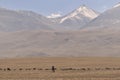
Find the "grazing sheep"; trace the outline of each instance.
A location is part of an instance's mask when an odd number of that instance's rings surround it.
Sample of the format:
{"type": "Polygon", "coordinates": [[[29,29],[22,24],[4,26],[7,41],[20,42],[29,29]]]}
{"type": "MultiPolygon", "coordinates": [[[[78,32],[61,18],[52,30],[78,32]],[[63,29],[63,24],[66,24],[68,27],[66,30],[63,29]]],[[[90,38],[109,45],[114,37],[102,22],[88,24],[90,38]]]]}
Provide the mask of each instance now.
{"type": "Polygon", "coordinates": [[[3,70],[1,67],[0,70],[3,70]]]}
{"type": "Polygon", "coordinates": [[[33,68],[33,70],[36,70],[36,68],[33,68]]]}
{"type": "Polygon", "coordinates": [[[87,68],[88,71],[92,69],[88,68],[87,68]]]}
{"type": "Polygon", "coordinates": [[[20,68],[19,68],[20,71],[24,69],[20,68]]]}
{"type": "Polygon", "coordinates": [[[9,68],[7,68],[7,71],[11,71],[11,69],[9,68]]]}
{"type": "Polygon", "coordinates": [[[5,71],[6,71],[6,69],[2,69],[5,71]]]}
{"type": "Polygon", "coordinates": [[[105,68],[105,70],[111,70],[111,68],[105,68]]]}
{"type": "Polygon", "coordinates": [[[12,69],[15,71],[16,71],[16,69],[12,69]]]}
{"type": "Polygon", "coordinates": [[[73,68],[68,68],[68,70],[73,70],[73,68]]]}
{"type": "Polygon", "coordinates": [[[48,70],[50,69],[46,69],[44,70],[48,70]]]}
{"type": "Polygon", "coordinates": [[[71,68],[61,68],[60,70],[64,71],[71,70],[77,70],[79,69],[71,68]]]}
{"type": "Polygon", "coordinates": [[[120,70],[120,68],[117,68],[117,70],[120,70]]]}
{"type": "Polygon", "coordinates": [[[64,71],[63,67],[62,69],[61,67],[60,70],[64,71]]]}
{"type": "Polygon", "coordinates": [[[86,71],[86,69],[85,68],[81,68],[81,70],[86,71]]]}
{"type": "Polygon", "coordinates": [[[40,70],[44,70],[41,68],[37,69],[40,70]]]}
{"type": "Polygon", "coordinates": [[[31,69],[30,68],[26,68],[26,70],[30,71],[31,69]]]}

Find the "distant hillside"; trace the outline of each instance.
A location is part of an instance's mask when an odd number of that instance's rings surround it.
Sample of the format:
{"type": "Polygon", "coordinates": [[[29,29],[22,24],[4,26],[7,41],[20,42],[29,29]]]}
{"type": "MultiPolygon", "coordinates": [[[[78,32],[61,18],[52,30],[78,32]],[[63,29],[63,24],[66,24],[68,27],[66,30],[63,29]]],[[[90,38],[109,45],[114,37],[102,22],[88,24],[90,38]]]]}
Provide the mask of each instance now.
{"type": "Polygon", "coordinates": [[[79,20],[77,13],[75,16],[71,17],[69,16],[73,14],[71,14],[65,19],[66,16],[61,18],[49,19],[47,18],[32,12],[20,11],[12,11],[4,9],[0,9],[1,10],[0,15],[0,26],[1,24],[0,31],[0,58],[13,57],[39,57],[37,56],[44,57],[57,57],[69,57],[67,56],[74,57],[94,56],[103,57],[119,57],[120,55],[120,39],[119,35],[120,31],[120,13],[119,15],[120,9],[120,4],[115,5],[115,6],[101,14],[97,17],[97,15],[91,15],[96,13],[92,10],[85,7],[79,8],[80,12],[79,16],[79,20]],[[63,26],[63,24],[58,22],[64,18],[63,23],[67,21],[66,20],[70,19],[71,23],[63,26]],[[91,19],[83,26],[80,25],[80,20],[86,21],[86,17],[91,19]],[[69,30],[65,30],[67,26],[66,25],[71,25],[69,30]],[[89,10],[91,12],[89,14],[83,15],[84,11],[86,14],[89,10]],[[79,26],[80,27],[75,26],[76,22],[78,22],[79,26]],[[74,18],[72,22],[71,18],[74,18]],[[77,19],[76,17],[77,14],[77,19]]]}
{"type": "Polygon", "coordinates": [[[119,15],[120,11],[120,3],[116,5],[110,9],[106,11],[101,14],[96,18],[89,23],[85,26],[84,25],[83,29],[96,30],[96,29],[101,30],[99,29],[103,30],[107,29],[112,30],[120,30],[120,13],[119,15]]]}
{"type": "Polygon", "coordinates": [[[51,25],[50,21],[45,17],[43,16],[30,11],[15,11],[2,8],[0,8],[0,31],[12,31],[27,30],[41,29],[46,30],[51,30],[52,28],[50,27],[51,25]]]}

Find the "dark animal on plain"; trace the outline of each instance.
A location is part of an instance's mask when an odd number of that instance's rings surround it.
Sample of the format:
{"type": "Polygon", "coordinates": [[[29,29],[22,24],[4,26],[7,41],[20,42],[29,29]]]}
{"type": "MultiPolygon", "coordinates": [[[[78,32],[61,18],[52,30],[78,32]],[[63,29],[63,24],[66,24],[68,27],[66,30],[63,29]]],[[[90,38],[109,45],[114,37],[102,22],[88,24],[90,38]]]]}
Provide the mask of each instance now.
{"type": "Polygon", "coordinates": [[[12,69],[15,71],[16,71],[16,69],[12,69]]]}
{"type": "Polygon", "coordinates": [[[7,68],[7,71],[11,71],[11,69],[9,68],[7,68]]]}
{"type": "Polygon", "coordinates": [[[19,68],[20,71],[24,69],[20,68],[19,68]]]}
{"type": "Polygon", "coordinates": [[[117,70],[120,70],[120,68],[117,68],[117,70]]]}
{"type": "Polygon", "coordinates": [[[105,70],[111,70],[111,68],[105,68],[105,70]]]}
{"type": "Polygon", "coordinates": [[[37,69],[40,70],[44,70],[41,68],[37,69]]]}
{"type": "Polygon", "coordinates": [[[3,70],[1,67],[0,70],[3,70]]]}
{"type": "Polygon", "coordinates": [[[87,68],[87,70],[92,70],[89,68],[87,68]]]}
{"type": "Polygon", "coordinates": [[[81,68],[81,70],[85,71],[86,69],[85,68],[81,68]]]}
{"type": "Polygon", "coordinates": [[[26,70],[30,71],[31,69],[30,68],[26,68],[26,70]]]}
{"type": "Polygon", "coordinates": [[[45,70],[52,70],[47,68],[46,68],[45,70]]]}
{"type": "Polygon", "coordinates": [[[33,70],[36,70],[36,68],[33,68],[33,70]]]}
{"type": "Polygon", "coordinates": [[[6,69],[2,69],[5,71],[6,71],[6,69]]]}

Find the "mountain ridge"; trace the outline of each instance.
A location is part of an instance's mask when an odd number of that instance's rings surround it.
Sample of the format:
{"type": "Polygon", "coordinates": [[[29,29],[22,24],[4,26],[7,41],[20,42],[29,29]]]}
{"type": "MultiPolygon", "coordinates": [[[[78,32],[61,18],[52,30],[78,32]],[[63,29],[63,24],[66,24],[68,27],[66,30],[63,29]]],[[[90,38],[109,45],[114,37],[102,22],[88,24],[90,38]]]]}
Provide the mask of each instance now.
{"type": "Polygon", "coordinates": [[[80,27],[81,27],[86,24],[94,18],[97,17],[98,13],[97,13],[91,9],[85,6],[82,6],[70,13],[65,16],[63,16],[59,18],[53,18],[55,19],[48,18],[40,14],[36,13],[32,11],[18,10],[12,10],[4,8],[0,8],[0,19],[1,17],[0,22],[0,31],[17,31],[22,30],[39,29],[54,30],[58,29],[57,30],[61,29],[63,30],[67,29],[74,30],[72,29],[76,30],[80,27]],[[60,22],[63,21],[62,23],[60,22]],[[64,22],[63,20],[64,18],[64,22]],[[66,17],[67,16],[69,17],[66,17]]]}
{"type": "Polygon", "coordinates": [[[119,27],[120,23],[120,13],[119,15],[120,11],[120,6],[119,3],[114,6],[116,6],[118,7],[114,7],[113,5],[113,7],[102,13],[96,18],[91,21],[89,22],[91,23],[89,23],[83,27],[82,28],[82,29],[86,29],[90,30],[94,29],[92,30],[101,29],[111,29],[109,28],[113,29],[117,29],[115,30],[120,29],[116,27],[119,27]],[[119,6],[117,6],[118,4],[119,6]]]}
{"type": "MultiPolygon", "coordinates": [[[[99,15],[99,16],[92,20],[84,26],[75,30],[66,30],[68,31],[60,30],[62,31],[58,30],[40,29],[34,29],[21,31],[5,32],[0,32],[0,58],[4,58],[22,57],[32,57],[30,56],[39,57],[37,56],[44,57],[87,57],[119,57],[120,55],[120,36],[119,38],[120,30],[120,7],[114,7],[116,8],[112,8],[99,15]]],[[[51,24],[51,22],[50,22],[51,26],[48,26],[50,27],[52,26],[52,28],[57,27],[55,28],[59,29],[65,26],[51,24]]],[[[58,20],[58,23],[61,18],[60,19],[55,19],[55,23],[58,20]]],[[[73,28],[75,27],[77,26],[73,26],[73,28]]],[[[33,15],[32,18],[34,17],[33,15]]],[[[41,20],[42,21],[45,19],[41,20]]]]}
{"type": "Polygon", "coordinates": [[[84,6],[80,6],[80,7],[76,9],[64,16],[60,19],[59,24],[64,27],[73,28],[71,29],[75,28],[73,27],[74,25],[77,29],[83,26],[89,22],[93,19],[97,17],[99,14],[99,13],[95,11],[90,8],[86,7],[88,6],[82,5],[84,6]]]}

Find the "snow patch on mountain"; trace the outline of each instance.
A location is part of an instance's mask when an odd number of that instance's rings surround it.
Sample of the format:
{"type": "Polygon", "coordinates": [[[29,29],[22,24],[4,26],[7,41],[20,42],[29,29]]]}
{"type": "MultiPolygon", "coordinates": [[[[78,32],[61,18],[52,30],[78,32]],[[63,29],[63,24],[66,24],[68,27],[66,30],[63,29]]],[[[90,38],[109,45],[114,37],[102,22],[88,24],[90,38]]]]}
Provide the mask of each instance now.
{"type": "Polygon", "coordinates": [[[62,16],[62,15],[57,13],[53,13],[49,16],[46,17],[49,18],[57,18],[62,16]]]}
{"type": "Polygon", "coordinates": [[[85,17],[87,17],[91,19],[93,19],[99,15],[100,14],[98,14],[93,10],[89,8],[84,5],[85,6],[82,6],[74,11],[72,13],[65,17],[61,19],[60,23],[63,23],[65,20],[74,18],[78,19],[82,19],[81,16],[81,15],[85,17]]]}
{"type": "Polygon", "coordinates": [[[113,8],[120,7],[120,2],[113,7],[113,8]]]}

